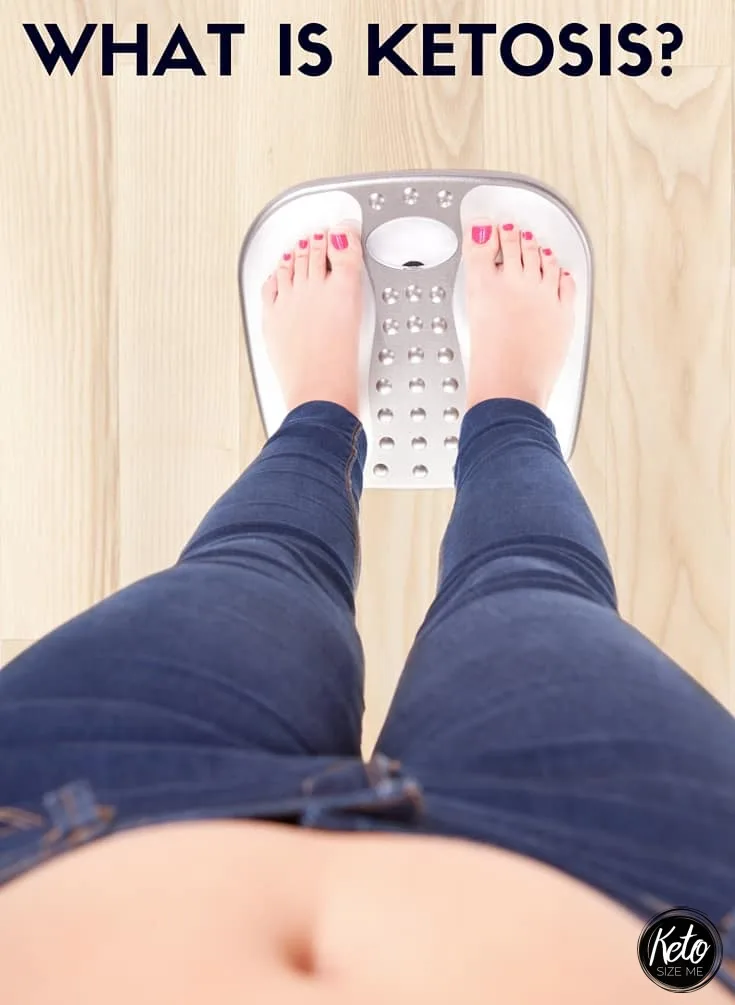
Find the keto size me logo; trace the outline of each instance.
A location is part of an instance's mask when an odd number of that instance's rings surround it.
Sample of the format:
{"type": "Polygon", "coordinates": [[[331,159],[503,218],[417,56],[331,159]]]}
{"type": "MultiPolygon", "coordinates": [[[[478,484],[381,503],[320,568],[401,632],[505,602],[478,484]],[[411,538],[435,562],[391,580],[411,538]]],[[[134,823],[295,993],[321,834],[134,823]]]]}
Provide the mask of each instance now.
{"type": "Polygon", "coordinates": [[[638,956],[642,969],[651,980],[663,989],[680,993],[693,991],[701,988],[713,979],[721,966],[723,955],[723,947],[720,935],[714,924],[700,912],[686,908],[674,908],[655,917],[645,926],[638,943],[638,956]]]}

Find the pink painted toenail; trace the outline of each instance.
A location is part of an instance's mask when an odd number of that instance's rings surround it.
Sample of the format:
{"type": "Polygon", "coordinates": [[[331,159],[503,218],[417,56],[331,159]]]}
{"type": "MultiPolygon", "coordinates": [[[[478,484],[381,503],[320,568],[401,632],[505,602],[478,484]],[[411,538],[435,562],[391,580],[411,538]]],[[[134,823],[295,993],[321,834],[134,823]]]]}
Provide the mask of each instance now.
{"type": "Polygon", "coordinates": [[[308,240],[303,240],[303,239],[299,241],[299,248],[301,249],[305,249],[307,248],[309,243],[308,240]]]}
{"type": "Polygon", "coordinates": [[[286,261],[290,261],[292,256],[291,255],[290,253],[285,253],[283,256],[283,260],[286,261]]]}
{"type": "Polygon", "coordinates": [[[525,240],[529,241],[533,239],[533,233],[530,231],[524,231],[522,235],[525,240]]]}
{"type": "Polygon", "coordinates": [[[565,270],[563,272],[564,277],[565,276],[570,276],[571,274],[569,271],[565,270]]]}
{"type": "Polygon", "coordinates": [[[331,242],[333,246],[336,250],[345,250],[348,246],[348,240],[345,234],[333,234],[331,238],[331,242]]]}
{"type": "Polygon", "coordinates": [[[503,230],[507,232],[511,231],[514,229],[514,225],[512,223],[508,223],[503,226],[503,230]]]}
{"type": "Polygon", "coordinates": [[[547,256],[551,256],[553,253],[552,249],[546,248],[547,249],[543,249],[543,254],[547,256]]]}
{"type": "Polygon", "coordinates": [[[482,245],[489,241],[492,231],[492,226],[473,226],[472,231],[472,238],[474,243],[482,245]]]}
{"type": "Polygon", "coordinates": [[[314,235],[314,240],[315,240],[319,241],[323,239],[324,235],[322,233],[318,233],[314,235]]]}

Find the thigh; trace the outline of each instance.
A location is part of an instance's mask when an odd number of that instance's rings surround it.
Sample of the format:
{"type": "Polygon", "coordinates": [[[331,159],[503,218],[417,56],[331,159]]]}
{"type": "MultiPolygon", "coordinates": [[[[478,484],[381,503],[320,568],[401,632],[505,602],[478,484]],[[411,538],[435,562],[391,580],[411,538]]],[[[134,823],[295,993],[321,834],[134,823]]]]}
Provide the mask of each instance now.
{"type": "Polygon", "coordinates": [[[294,556],[276,541],[253,538],[238,544],[238,555],[190,559],[126,588],[50,633],[0,672],[0,719],[27,717],[27,739],[52,744],[73,738],[81,743],[203,745],[247,749],[287,755],[316,754],[335,756],[359,754],[362,712],[362,649],[353,624],[340,605],[296,575],[294,556]]]}
{"type": "Polygon", "coordinates": [[[735,720],[725,708],[643,636],[620,619],[611,607],[555,590],[515,589],[466,600],[421,631],[411,652],[377,748],[387,756],[402,760],[425,784],[449,831],[460,819],[469,835],[541,858],[640,907],[685,904],[710,912],[715,921],[735,907],[735,720]]]}

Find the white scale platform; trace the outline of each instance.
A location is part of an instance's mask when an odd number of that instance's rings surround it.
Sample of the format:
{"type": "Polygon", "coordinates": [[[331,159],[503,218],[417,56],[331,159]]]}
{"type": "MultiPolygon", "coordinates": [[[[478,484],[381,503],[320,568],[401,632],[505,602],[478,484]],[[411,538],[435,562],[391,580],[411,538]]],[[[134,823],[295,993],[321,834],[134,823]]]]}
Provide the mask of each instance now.
{"type": "Polygon", "coordinates": [[[593,297],[593,259],[588,235],[568,204],[557,193],[526,177],[493,173],[407,172],[384,175],[364,175],[323,180],[290,189],[267,206],[255,220],[244,242],[240,263],[240,280],[246,339],[259,407],[267,437],[276,432],[287,413],[279,385],[269,361],[263,337],[261,287],[285,251],[304,237],[350,219],[360,223],[365,257],[364,305],[360,349],[361,394],[360,415],[369,442],[364,481],[365,488],[452,488],[461,421],[466,410],[465,369],[469,355],[461,229],[474,219],[486,217],[499,223],[512,221],[533,232],[540,244],[554,248],[562,267],[573,273],[577,286],[575,329],[569,353],[547,410],[556,430],[566,460],[573,454],[587,376],[593,297]]]}

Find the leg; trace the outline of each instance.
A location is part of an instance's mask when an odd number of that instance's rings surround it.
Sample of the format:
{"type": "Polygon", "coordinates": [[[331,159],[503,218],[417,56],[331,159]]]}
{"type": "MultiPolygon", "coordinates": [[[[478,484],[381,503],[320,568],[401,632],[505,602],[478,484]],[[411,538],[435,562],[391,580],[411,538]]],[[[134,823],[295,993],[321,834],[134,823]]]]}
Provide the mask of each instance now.
{"type": "MultiPolygon", "coordinates": [[[[356,387],[360,300],[344,293],[361,287],[359,241],[348,235],[335,245],[333,271],[327,275],[325,235],[312,243],[310,259],[299,247],[297,269],[284,258],[275,290],[270,282],[264,292],[271,344],[283,350],[292,336],[305,342],[325,337],[321,329],[312,331],[302,313],[313,296],[322,304],[322,316],[310,319],[325,327],[339,324],[344,356],[339,378],[323,386],[289,369],[289,415],[257,459],[208,514],[176,565],[112,596],[42,639],[0,674],[0,735],[18,734],[43,736],[44,742],[119,743],[139,752],[141,744],[157,744],[170,750],[189,744],[292,755],[360,756],[364,654],[355,627],[353,590],[358,573],[358,509],[366,444],[361,425],[350,408],[356,387]],[[303,316],[296,330],[293,314],[303,316]],[[355,356],[350,373],[350,344],[355,356]]],[[[148,756],[147,778],[164,771],[161,758],[148,756]]],[[[293,350],[291,367],[299,367],[298,353],[293,350]]],[[[13,801],[0,791],[0,803],[13,801]]]]}
{"type": "Polygon", "coordinates": [[[504,271],[494,268],[496,245],[467,246],[470,274],[472,339],[471,408],[462,427],[454,513],[444,541],[440,590],[409,656],[378,750],[401,761],[425,783],[433,825],[450,833],[464,820],[463,834],[547,861],[602,889],[644,915],[678,903],[701,909],[719,923],[735,904],[735,719],[691,678],[617,615],[612,575],[595,523],[563,460],[551,424],[541,410],[570,327],[565,301],[571,294],[570,277],[560,277],[556,264],[515,231],[503,231],[504,271]]]}

